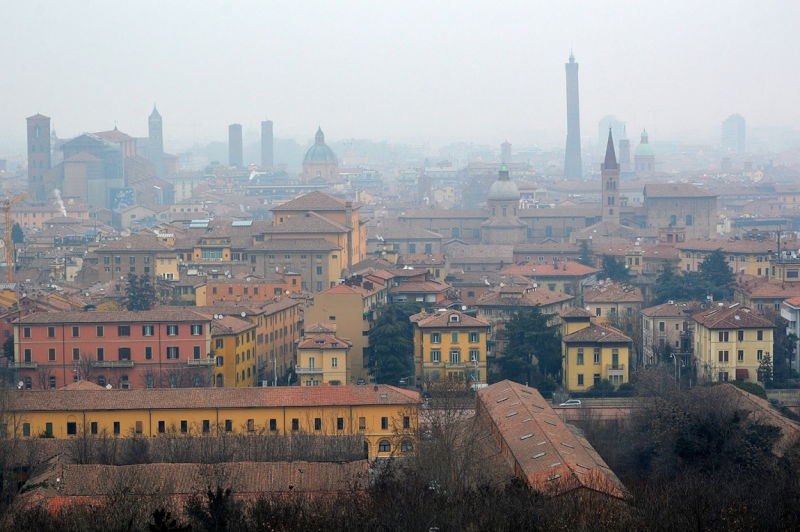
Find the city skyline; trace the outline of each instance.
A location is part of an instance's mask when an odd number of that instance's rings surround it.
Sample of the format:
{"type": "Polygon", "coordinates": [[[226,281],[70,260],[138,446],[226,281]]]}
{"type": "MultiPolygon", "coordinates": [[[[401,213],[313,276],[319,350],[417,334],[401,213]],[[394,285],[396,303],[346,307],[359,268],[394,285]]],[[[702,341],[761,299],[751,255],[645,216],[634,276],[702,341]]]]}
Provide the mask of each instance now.
{"type": "Polygon", "coordinates": [[[16,104],[0,110],[0,143],[24,143],[24,117],[40,112],[52,117],[55,131],[64,137],[116,127],[134,136],[146,136],[144,117],[157,101],[164,117],[165,138],[188,142],[225,139],[227,124],[241,122],[245,131],[258,128],[265,115],[275,122],[275,137],[309,139],[318,124],[324,125],[329,138],[367,138],[397,142],[425,141],[435,145],[466,139],[494,144],[506,139],[515,144],[562,145],[566,134],[563,68],[571,47],[581,65],[581,135],[590,135],[600,118],[612,113],[636,132],[646,127],[655,138],[718,139],[721,120],[736,112],[746,117],[750,126],[792,126],[800,121],[800,112],[780,104],[789,101],[800,74],[785,64],[799,45],[791,40],[790,14],[798,8],[779,4],[701,6],[679,1],[666,6],[627,5],[600,10],[587,3],[570,7],[514,3],[500,8],[486,2],[464,11],[447,2],[419,11],[409,8],[376,6],[365,16],[352,7],[308,9],[288,4],[216,6],[172,4],[153,10],[147,3],[125,7],[103,4],[31,6],[8,5],[8,19],[18,21],[0,37],[17,54],[6,60],[1,84],[6,98],[16,104]],[[42,55],[39,34],[48,34],[61,51],[42,55]],[[208,40],[204,27],[221,36],[236,31],[237,39],[208,40]],[[684,36],[675,41],[673,31],[680,23],[684,36]],[[105,46],[78,45],[89,39],[105,46]]]}

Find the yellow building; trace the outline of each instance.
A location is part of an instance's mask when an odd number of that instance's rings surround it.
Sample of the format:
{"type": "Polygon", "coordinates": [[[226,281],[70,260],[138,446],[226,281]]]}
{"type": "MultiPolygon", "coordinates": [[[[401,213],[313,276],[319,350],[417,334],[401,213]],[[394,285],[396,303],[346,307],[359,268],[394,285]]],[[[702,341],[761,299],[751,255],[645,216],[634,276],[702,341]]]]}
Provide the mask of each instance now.
{"type": "Polygon", "coordinates": [[[157,278],[169,281],[176,281],[180,280],[178,265],[178,259],[177,254],[170,252],[172,253],[161,253],[156,255],[155,262],[155,273],[157,278]]]}
{"type": "Polygon", "coordinates": [[[201,391],[189,388],[144,389],[128,390],[83,389],[13,392],[9,398],[6,434],[16,438],[37,438],[43,435],[58,438],[74,438],[86,436],[153,437],[178,433],[217,436],[226,434],[271,433],[280,435],[297,434],[341,435],[363,434],[365,449],[371,458],[397,455],[413,449],[413,436],[418,426],[420,397],[418,393],[383,385],[329,387],[208,388],[201,391]]]}
{"type": "Polygon", "coordinates": [[[615,387],[629,381],[629,357],[632,340],[617,329],[592,320],[590,313],[580,309],[566,310],[560,314],[562,321],[562,362],[564,387],[569,391],[586,391],[602,380],[609,380],[615,387]]]}
{"type": "Polygon", "coordinates": [[[722,382],[735,379],[751,382],[757,382],[761,380],[758,370],[764,358],[773,352],[774,325],[769,321],[737,303],[727,302],[719,302],[692,317],[695,323],[694,350],[698,378],[714,382],[722,382]]]}
{"type": "Polygon", "coordinates": [[[725,257],[726,261],[734,273],[742,273],[759,277],[766,277],[770,276],[769,267],[770,251],[777,252],[777,243],[769,240],[760,241],[750,240],[737,240],[733,241],[721,240],[691,239],[683,243],[677,244],[676,248],[680,250],[680,266],[683,271],[699,271],[699,266],[710,252],[720,249],[725,257]]]}
{"type": "Polygon", "coordinates": [[[256,324],[244,319],[229,316],[215,315],[211,330],[213,351],[216,358],[216,364],[213,377],[215,387],[243,387],[254,386],[257,381],[256,332],[256,324]]]}
{"type": "Polygon", "coordinates": [[[416,384],[421,387],[423,383],[446,379],[465,381],[470,385],[486,384],[487,378],[487,338],[490,331],[490,323],[482,318],[472,317],[455,310],[447,310],[430,314],[423,312],[410,317],[414,330],[414,353],[416,384]]]}
{"type": "Polygon", "coordinates": [[[297,347],[297,364],[294,369],[302,386],[317,386],[321,384],[340,385],[350,383],[350,377],[347,373],[347,360],[352,343],[347,339],[337,337],[331,334],[318,334],[307,338],[299,343],[297,347]]]}
{"type": "Polygon", "coordinates": [[[601,282],[600,284],[590,287],[585,287],[583,291],[583,301],[585,306],[599,322],[607,322],[609,318],[629,318],[637,321],[644,300],[639,288],[627,284],[615,282],[601,282]]]}

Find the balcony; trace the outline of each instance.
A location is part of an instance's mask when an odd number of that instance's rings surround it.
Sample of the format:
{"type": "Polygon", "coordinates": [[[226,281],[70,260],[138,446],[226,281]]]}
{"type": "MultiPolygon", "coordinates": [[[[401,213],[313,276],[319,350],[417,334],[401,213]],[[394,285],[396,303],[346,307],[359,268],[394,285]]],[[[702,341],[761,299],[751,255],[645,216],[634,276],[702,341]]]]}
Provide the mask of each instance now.
{"type": "Polygon", "coordinates": [[[625,370],[625,368],[624,364],[608,364],[607,367],[607,371],[611,374],[623,374],[625,370]]]}
{"type": "Polygon", "coordinates": [[[305,367],[295,366],[293,371],[297,374],[323,374],[322,368],[312,367],[305,367]]]}
{"type": "Polygon", "coordinates": [[[216,363],[216,357],[207,357],[205,358],[192,358],[188,359],[188,366],[214,366],[216,363]]]}
{"type": "Polygon", "coordinates": [[[103,368],[130,368],[134,367],[134,362],[131,360],[104,360],[102,361],[96,361],[92,362],[92,367],[103,368]]]}
{"type": "Polygon", "coordinates": [[[9,362],[9,368],[14,369],[37,369],[39,363],[30,361],[26,362],[24,361],[20,362],[9,362]]]}
{"type": "Polygon", "coordinates": [[[466,363],[460,363],[462,362],[456,363],[451,363],[453,362],[449,363],[446,363],[445,367],[448,369],[465,369],[467,365],[466,363]]]}

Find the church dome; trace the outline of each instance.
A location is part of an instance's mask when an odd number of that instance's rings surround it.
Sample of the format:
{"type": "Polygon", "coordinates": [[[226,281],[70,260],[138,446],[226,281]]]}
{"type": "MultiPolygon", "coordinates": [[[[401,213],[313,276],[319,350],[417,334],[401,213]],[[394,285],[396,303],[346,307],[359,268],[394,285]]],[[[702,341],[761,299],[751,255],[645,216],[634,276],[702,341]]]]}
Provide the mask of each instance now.
{"type": "Polygon", "coordinates": [[[312,162],[329,161],[333,162],[336,161],[336,156],[332,149],[325,144],[324,139],[324,134],[320,127],[315,136],[315,144],[311,146],[304,156],[304,161],[312,162]]]}
{"type": "Polygon", "coordinates": [[[493,183],[490,188],[488,198],[490,200],[520,200],[520,194],[517,186],[514,182],[510,180],[507,167],[504,164],[500,169],[498,180],[493,183]]]}
{"type": "Polygon", "coordinates": [[[648,143],[640,143],[637,147],[635,151],[635,156],[650,156],[654,155],[654,151],[652,146],[648,143]]]}

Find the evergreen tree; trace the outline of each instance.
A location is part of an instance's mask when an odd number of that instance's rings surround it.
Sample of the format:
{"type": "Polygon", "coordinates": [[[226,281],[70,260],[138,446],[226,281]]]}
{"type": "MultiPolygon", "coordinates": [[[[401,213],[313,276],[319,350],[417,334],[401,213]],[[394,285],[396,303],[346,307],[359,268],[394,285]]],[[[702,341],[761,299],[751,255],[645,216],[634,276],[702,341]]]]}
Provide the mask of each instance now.
{"type": "Polygon", "coordinates": [[[156,302],[156,291],[153,283],[149,276],[143,275],[129,274],[126,281],[126,309],[131,311],[150,310],[156,302]]]}
{"type": "Polygon", "coordinates": [[[626,279],[629,277],[627,269],[623,263],[614,257],[605,254],[602,256],[601,271],[600,275],[605,279],[611,279],[617,281],[626,279]]]}
{"type": "Polygon", "coordinates": [[[702,280],[709,286],[709,294],[713,295],[715,300],[723,300],[732,298],[733,294],[733,287],[735,280],[734,274],[726,261],[720,248],[708,254],[699,267],[702,280]]]}
{"type": "Polygon", "coordinates": [[[583,265],[593,267],[594,265],[591,255],[592,253],[589,244],[587,240],[583,240],[580,245],[580,251],[581,253],[578,262],[583,265]]]}
{"type": "Polygon", "coordinates": [[[9,361],[13,361],[14,357],[14,336],[9,336],[3,344],[3,354],[9,361]]]}
{"type": "Polygon", "coordinates": [[[763,356],[757,371],[759,381],[763,383],[763,387],[766,389],[772,388],[773,376],[773,368],[771,355],[767,353],[763,356]]]}
{"type": "Polygon", "coordinates": [[[371,349],[370,364],[373,368],[377,383],[397,385],[398,381],[414,373],[413,352],[413,330],[407,315],[395,305],[389,305],[384,310],[369,333],[369,342],[371,349]]]}
{"type": "Polygon", "coordinates": [[[24,243],[24,234],[19,224],[15,223],[12,228],[12,242],[15,244],[24,243]]]}
{"type": "Polygon", "coordinates": [[[526,382],[532,384],[539,381],[542,377],[558,374],[561,369],[561,337],[557,326],[548,324],[551,316],[543,314],[538,306],[528,311],[519,311],[513,315],[509,321],[505,323],[504,333],[509,340],[503,357],[497,360],[500,365],[503,378],[522,383],[526,382]],[[533,371],[538,365],[539,376],[533,371]]]}

